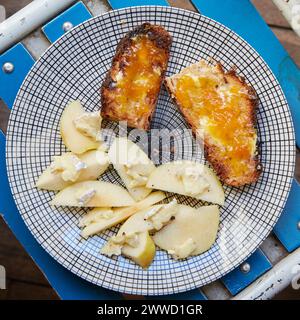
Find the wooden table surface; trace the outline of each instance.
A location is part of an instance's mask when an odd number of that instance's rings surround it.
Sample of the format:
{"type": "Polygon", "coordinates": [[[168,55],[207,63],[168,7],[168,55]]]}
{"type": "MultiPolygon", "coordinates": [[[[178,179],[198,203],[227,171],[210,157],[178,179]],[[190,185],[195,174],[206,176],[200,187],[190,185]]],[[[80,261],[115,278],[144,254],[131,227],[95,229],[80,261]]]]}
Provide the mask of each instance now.
{"type": "MultiPolygon", "coordinates": [[[[7,290],[0,290],[0,299],[59,299],[57,295],[51,287],[42,273],[16,239],[0,216],[0,264],[6,268],[7,278],[7,290]]],[[[300,67],[300,39],[294,32],[274,4],[269,0],[251,0],[271,28],[277,37],[294,60],[300,67]]],[[[6,8],[6,16],[9,17],[15,12],[19,10],[31,1],[29,0],[1,0],[0,4],[6,8]]],[[[300,299],[300,290],[295,290],[288,288],[278,295],[277,299],[300,299]]],[[[4,104],[0,99],[0,128],[5,131],[9,112],[4,104]]],[[[168,0],[171,5],[192,10],[195,10],[189,1],[181,0],[168,0]]],[[[296,174],[299,182],[300,172],[300,157],[297,157],[297,170],[296,174]]]]}

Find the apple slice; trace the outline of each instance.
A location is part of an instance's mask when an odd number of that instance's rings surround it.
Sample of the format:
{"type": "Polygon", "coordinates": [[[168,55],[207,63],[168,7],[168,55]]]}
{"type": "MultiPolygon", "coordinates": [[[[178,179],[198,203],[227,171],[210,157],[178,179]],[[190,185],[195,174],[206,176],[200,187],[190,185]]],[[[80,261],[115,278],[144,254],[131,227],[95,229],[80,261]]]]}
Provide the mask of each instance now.
{"type": "Polygon", "coordinates": [[[101,142],[96,140],[91,137],[85,135],[81,132],[75,127],[74,121],[82,116],[86,113],[81,104],[80,101],[76,100],[69,103],[64,110],[61,117],[60,122],[60,130],[62,139],[67,148],[71,151],[76,154],[81,154],[89,150],[97,149],[101,144],[101,142]]]}
{"type": "MultiPolygon", "coordinates": [[[[54,172],[50,165],[41,175],[38,180],[36,184],[37,188],[46,190],[57,191],[61,190],[75,182],[79,182],[87,180],[95,180],[108,168],[109,164],[109,160],[107,155],[104,151],[96,150],[91,150],[77,156],[80,161],[85,164],[85,168],[82,168],[79,172],[78,178],[74,181],[65,181],[62,177],[61,172],[54,172]]],[[[70,152],[66,154],[75,155],[70,152]]]]}
{"type": "Polygon", "coordinates": [[[170,221],[176,215],[179,206],[174,198],[174,200],[168,204],[156,205],[140,211],[130,217],[120,228],[116,236],[111,237],[105,246],[101,249],[101,253],[105,254],[109,256],[122,254],[128,257],[143,267],[147,267],[153,260],[155,253],[155,246],[152,239],[149,235],[149,231],[155,231],[159,230],[170,221]]]}
{"type": "Polygon", "coordinates": [[[122,249],[122,254],[127,257],[131,259],[143,268],[147,268],[152,262],[155,256],[156,250],[154,242],[150,236],[148,232],[143,232],[138,234],[138,244],[136,247],[128,246],[130,245],[125,245],[122,249]]]}
{"type": "Polygon", "coordinates": [[[147,231],[143,232],[133,233],[129,235],[117,236],[111,237],[107,243],[101,248],[101,253],[109,256],[122,254],[132,260],[143,268],[147,268],[153,260],[155,256],[156,250],[155,245],[152,239],[147,231]]]}
{"type": "Polygon", "coordinates": [[[51,203],[51,205],[58,206],[90,207],[117,207],[130,206],[135,204],[135,202],[130,195],[125,189],[118,185],[113,184],[108,182],[100,181],[85,181],[83,182],[79,182],[67,187],[58,193],[54,198],[51,203]]]}
{"type": "Polygon", "coordinates": [[[174,219],[167,225],[158,232],[154,234],[153,239],[156,245],[162,249],[168,251],[175,259],[183,259],[192,255],[197,255],[206,251],[212,246],[216,239],[219,223],[220,216],[218,206],[214,205],[201,207],[197,209],[183,205],[179,205],[179,209],[174,219]]]}
{"type": "Polygon", "coordinates": [[[145,152],[134,143],[126,138],[121,137],[115,139],[112,145],[109,150],[108,154],[111,162],[123,181],[127,189],[133,198],[137,201],[144,199],[153,189],[146,187],[147,180],[152,171],[155,169],[153,162],[149,159],[145,152]]]}
{"type": "Polygon", "coordinates": [[[130,234],[136,232],[142,232],[146,231],[153,232],[159,230],[171,220],[177,213],[179,205],[175,199],[170,202],[170,203],[151,206],[151,207],[140,211],[130,217],[120,228],[117,235],[130,234]]]}
{"type": "Polygon", "coordinates": [[[96,208],[92,210],[81,219],[78,226],[85,227],[80,234],[85,238],[86,238],[92,235],[97,234],[106,229],[116,225],[120,223],[139,211],[149,207],[165,198],[165,193],[158,191],[150,194],[146,198],[130,207],[122,208],[96,208]]]}
{"type": "Polygon", "coordinates": [[[199,200],[202,200],[218,204],[223,205],[225,198],[222,186],[219,180],[213,171],[204,165],[196,162],[184,160],[167,163],[159,166],[152,172],[148,179],[147,187],[151,188],[180,194],[193,197],[199,200]]]}

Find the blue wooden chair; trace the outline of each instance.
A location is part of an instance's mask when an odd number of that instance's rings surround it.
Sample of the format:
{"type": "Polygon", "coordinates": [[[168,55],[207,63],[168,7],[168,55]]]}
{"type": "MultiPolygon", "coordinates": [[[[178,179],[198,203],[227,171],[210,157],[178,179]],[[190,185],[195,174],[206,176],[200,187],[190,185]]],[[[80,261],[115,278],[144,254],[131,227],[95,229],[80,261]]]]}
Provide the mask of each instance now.
{"type": "MultiPolygon", "coordinates": [[[[273,234],[268,237],[260,248],[238,268],[234,270],[218,281],[201,288],[184,293],[165,297],[171,299],[265,299],[270,298],[289,284],[298,271],[293,266],[300,264],[300,187],[294,179],[290,194],[282,215],[275,228],[273,234]]],[[[300,74],[297,67],[258,13],[249,0],[209,0],[192,0],[193,4],[199,12],[220,22],[232,29],[253,46],[266,61],[281,84],[289,104],[293,117],[296,134],[296,142],[300,147],[300,109],[299,104],[300,74]]],[[[53,42],[74,26],[88,19],[94,15],[113,9],[136,5],[170,5],[166,0],[109,0],[109,6],[106,2],[96,1],[86,1],[88,7],[81,1],[61,1],[52,13],[55,17],[41,28],[48,41],[39,35],[32,35],[24,39],[24,43],[20,42],[8,48],[8,43],[0,43],[0,50],[5,47],[6,51],[0,55],[0,97],[10,109],[15,97],[22,82],[37,57],[49,44],[53,42]],[[63,12],[58,13],[67,5],[74,2],[76,3],[63,12]]],[[[0,169],[1,175],[0,184],[1,194],[0,211],[3,215],[5,220],[23,246],[44,273],[50,283],[62,299],[123,299],[124,295],[98,287],[85,281],[68,271],[47,254],[35,240],[25,225],[14,203],[7,179],[5,160],[5,134],[0,131],[0,169]]],[[[50,11],[44,20],[50,18],[50,11]]],[[[14,39],[19,39],[17,34],[14,39]]]]}

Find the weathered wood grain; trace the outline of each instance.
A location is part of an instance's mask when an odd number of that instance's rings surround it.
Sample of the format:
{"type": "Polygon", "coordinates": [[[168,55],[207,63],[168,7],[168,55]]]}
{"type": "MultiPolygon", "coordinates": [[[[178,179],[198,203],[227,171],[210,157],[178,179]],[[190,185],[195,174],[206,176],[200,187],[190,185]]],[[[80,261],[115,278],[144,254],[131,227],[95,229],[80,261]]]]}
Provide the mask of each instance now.
{"type": "Polygon", "coordinates": [[[3,5],[5,7],[6,11],[6,15],[7,19],[9,17],[17,11],[24,7],[31,2],[33,1],[31,0],[1,0],[1,5],[3,5]]]}
{"type": "Polygon", "coordinates": [[[57,297],[56,293],[51,287],[43,274],[23,248],[5,223],[2,217],[0,217],[0,265],[4,266],[6,270],[7,284],[7,290],[0,290],[0,299],[10,298],[14,297],[17,298],[19,293],[23,293],[25,294],[18,297],[28,298],[24,289],[27,285],[34,286],[36,293],[36,298],[39,298],[38,294],[41,293],[43,298],[47,292],[49,298],[57,297]],[[39,287],[44,288],[40,291],[39,287]],[[13,290],[12,297],[11,294],[11,290],[13,290]]]}
{"type": "Polygon", "coordinates": [[[190,1],[180,0],[168,0],[169,4],[172,6],[188,10],[195,11],[197,10],[195,8],[190,1]]]}
{"type": "Polygon", "coordinates": [[[6,131],[8,120],[9,119],[10,111],[4,102],[0,98],[0,128],[5,134],[6,132],[6,131]]]}
{"type": "Polygon", "coordinates": [[[57,300],[59,299],[51,287],[45,286],[36,285],[31,283],[26,283],[19,281],[10,281],[9,284],[9,290],[5,290],[7,291],[6,295],[6,299],[18,299],[22,298],[28,300],[57,300]]]}
{"type": "Polygon", "coordinates": [[[298,66],[300,66],[300,39],[293,30],[289,29],[284,29],[276,27],[271,27],[271,28],[273,32],[289,54],[298,66]]]}
{"type": "Polygon", "coordinates": [[[283,16],[274,3],[270,0],[251,0],[251,1],[256,8],[260,13],[263,18],[267,23],[267,24],[281,27],[290,28],[290,26],[286,19],[283,16]]]}

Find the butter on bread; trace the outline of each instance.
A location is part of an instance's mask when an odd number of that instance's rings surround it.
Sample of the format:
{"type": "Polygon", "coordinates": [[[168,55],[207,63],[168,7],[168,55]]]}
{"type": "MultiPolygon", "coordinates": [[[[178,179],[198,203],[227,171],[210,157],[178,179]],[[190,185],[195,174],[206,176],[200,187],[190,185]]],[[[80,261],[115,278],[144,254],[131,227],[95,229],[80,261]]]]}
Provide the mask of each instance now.
{"type": "Polygon", "coordinates": [[[258,159],[256,123],[256,109],[259,102],[255,91],[242,77],[238,76],[235,70],[225,71],[220,63],[209,65],[204,59],[200,61],[185,68],[179,73],[167,78],[165,82],[167,89],[195,134],[203,140],[205,155],[222,181],[228,185],[235,186],[240,186],[257,181],[261,173],[261,166],[258,159]]]}
{"type": "Polygon", "coordinates": [[[101,114],[103,118],[115,121],[127,121],[127,126],[147,130],[150,125],[150,121],[156,105],[161,85],[163,81],[169,58],[169,53],[172,40],[170,34],[161,26],[144,23],[128,33],[119,43],[109,71],[108,72],[101,88],[101,114]]]}

